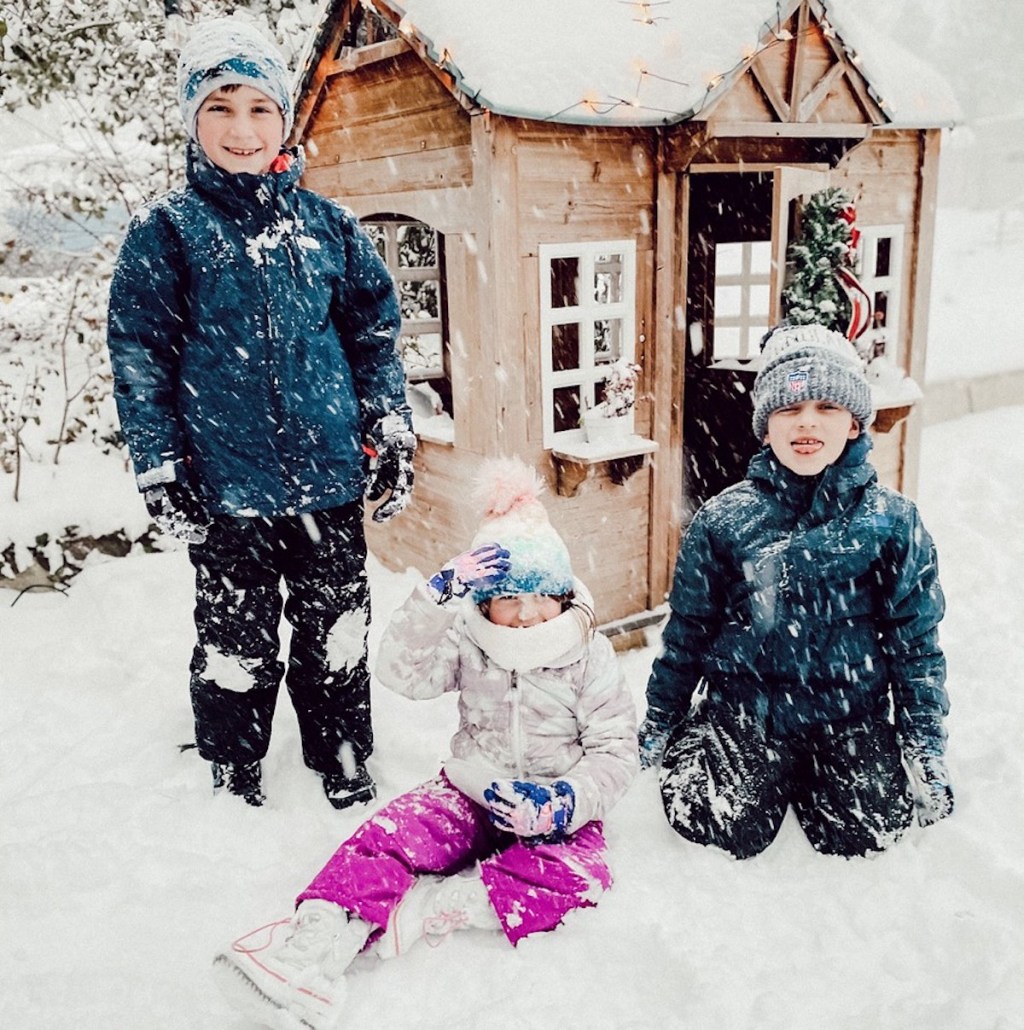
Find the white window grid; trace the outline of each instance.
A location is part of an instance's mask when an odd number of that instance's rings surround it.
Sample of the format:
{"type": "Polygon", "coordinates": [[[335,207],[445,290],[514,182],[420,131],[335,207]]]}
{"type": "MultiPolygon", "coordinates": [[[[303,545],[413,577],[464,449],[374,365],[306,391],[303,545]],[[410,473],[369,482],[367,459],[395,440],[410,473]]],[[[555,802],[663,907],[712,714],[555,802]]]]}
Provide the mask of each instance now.
{"type": "Polygon", "coordinates": [[[407,267],[401,264],[398,234],[404,227],[413,226],[433,232],[435,239],[435,252],[439,263],[441,242],[439,234],[425,223],[408,220],[377,220],[370,218],[363,222],[364,226],[371,226],[384,237],[385,247],[384,260],[394,280],[400,297],[403,283],[436,282],[435,290],[436,308],[435,317],[420,316],[416,318],[407,318],[403,312],[398,347],[404,362],[408,381],[415,382],[443,377],[443,324],[440,310],[444,302],[443,292],[445,287],[438,262],[432,266],[407,267]]]}
{"type": "MultiPolygon", "coordinates": [[[[635,361],[636,246],[634,240],[616,240],[587,243],[563,244],[543,244],[539,246],[540,269],[542,386],[543,396],[543,445],[547,448],[585,440],[583,427],[556,432],[554,426],[554,397],[556,389],[578,387],[581,401],[581,413],[594,393],[596,386],[607,378],[610,362],[598,361],[595,349],[595,325],[600,322],[619,320],[621,352],[611,357],[635,361]],[[553,308],[551,293],[551,261],[561,258],[573,258],[579,261],[579,287],[576,305],[553,308]],[[553,365],[553,330],[555,326],[575,324],[579,326],[579,367],[555,371],[553,365]],[[621,257],[622,282],[619,301],[602,301],[595,297],[594,283],[601,259],[609,256],[621,257]]],[[[633,412],[629,416],[631,432],[633,412]]]]}
{"type": "Polygon", "coordinates": [[[873,226],[859,226],[861,234],[858,249],[857,277],[872,301],[873,314],[879,295],[886,295],[885,325],[873,324],[865,335],[874,348],[883,345],[886,358],[894,364],[898,364],[901,357],[900,323],[903,301],[903,271],[904,227],[899,224],[873,226]],[[878,273],[878,252],[884,241],[888,241],[889,251],[888,271],[883,275],[878,273]]]}
{"type": "Polygon", "coordinates": [[[713,364],[748,361],[759,356],[759,344],[769,326],[771,287],[771,240],[717,244],[715,257],[713,364]]]}

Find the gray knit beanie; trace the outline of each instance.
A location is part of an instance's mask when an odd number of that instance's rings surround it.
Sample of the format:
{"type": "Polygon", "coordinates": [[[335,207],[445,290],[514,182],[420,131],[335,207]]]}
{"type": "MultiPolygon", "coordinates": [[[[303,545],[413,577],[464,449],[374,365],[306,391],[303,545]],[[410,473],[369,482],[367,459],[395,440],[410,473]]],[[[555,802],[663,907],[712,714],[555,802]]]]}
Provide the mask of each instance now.
{"type": "Polygon", "coordinates": [[[770,415],[778,409],[809,400],[831,401],[849,410],[864,429],[871,423],[874,413],[870,386],[864,374],[861,361],[850,341],[840,333],[816,324],[775,327],[762,340],[762,366],[753,385],[753,430],[758,440],[764,440],[770,415]]]}
{"type": "Polygon", "coordinates": [[[294,110],[290,87],[291,76],[281,52],[256,26],[239,18],[227,17],[198,23],[180,55],[177,70],[180,110],[186,128],[191,138],[196,140],[196,119],[203,101],[215,90],[226,85],[248,85],[267,95],[279,106],[284,119],[284,139],[290,133],[293,122],[294,110]]]}

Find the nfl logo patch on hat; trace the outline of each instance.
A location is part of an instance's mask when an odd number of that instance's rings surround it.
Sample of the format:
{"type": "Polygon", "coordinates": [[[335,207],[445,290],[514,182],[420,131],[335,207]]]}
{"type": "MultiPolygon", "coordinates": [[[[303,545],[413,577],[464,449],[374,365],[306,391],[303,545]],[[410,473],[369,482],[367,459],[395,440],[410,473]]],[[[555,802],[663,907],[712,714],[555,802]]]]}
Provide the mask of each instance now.
{"type": "Polygon", "coordinates": [[[809,367],[805,367],[794,370],[788,373],[787,378],[788,388],[791,392],[798,393],[806,390],[808,381],[809,371],[809,367]]]}

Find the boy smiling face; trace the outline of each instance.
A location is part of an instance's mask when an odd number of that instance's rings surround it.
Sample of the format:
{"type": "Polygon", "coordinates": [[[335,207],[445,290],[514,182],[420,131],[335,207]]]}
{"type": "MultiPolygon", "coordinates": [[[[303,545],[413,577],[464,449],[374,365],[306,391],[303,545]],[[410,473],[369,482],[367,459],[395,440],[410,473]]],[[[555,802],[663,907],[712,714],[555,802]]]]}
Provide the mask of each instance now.
{"type": "Polygon", "coordinates": [[[229,173],[266,174],[278,154],[284,139],[284,118],[278,105],[267,95],[250,86],[240,84],[218,87],[203,102],[196,118],[196,132],[199,144],[210,161],[229,173]]]}
{"type": "Polygon", "coordinates": [[[860,425],[849,410],[829,400],[808,400],[777,409],[768,418],[765,440],[783,466],[799,475],[810,476],[816,475],[839,458],[849,440],[856,439],[860,433],[860,425]]]}

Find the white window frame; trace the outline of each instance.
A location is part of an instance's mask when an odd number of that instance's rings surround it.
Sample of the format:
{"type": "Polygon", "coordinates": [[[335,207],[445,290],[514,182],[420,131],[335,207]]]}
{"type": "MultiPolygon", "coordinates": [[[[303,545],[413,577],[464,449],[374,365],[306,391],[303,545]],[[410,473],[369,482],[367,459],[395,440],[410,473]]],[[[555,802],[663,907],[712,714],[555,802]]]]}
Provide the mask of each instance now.
{"type": "Polygon", "coordinates": [[[400,301],[400,283],[405,282],[436,282],[438,313],[436,318],[422,319],[407,319],[403,315],[397,347],[404,364],[404,338],[435,334],[440,340],[437,365],[405,367],[407,382],[422,382],[445,377],[444,352],[447,342],[444,337],[444,318],[447,286],[441,264],[442,259],[443,237],[434,226],[415,219],[405,218],[384,219],[379,216],[362,219],[361,225],[371,225],[383,231],[385,240],[385,262],[395,282],[400,301]],[[421,227],[434,232],[436,261],[433,266],[407,267],[400,265],[400,249],[397,237],[400,229],[410,226],[421,227]]]}
{"type": "Polygon", "coordinates": [[[771,263],[771,239],[730,243],[720,243],[716,245],[715,297],[713,302],[715,337],[717,342],[719,329],[736,329],[739,335],[739,355],[719,356],[719,349],[716,341],[711,367],[734,367],[737,362],[744,363],[760,356],[759,343],[771,324],[771,293],[773,278],[771,263]],[[740,247],[740,272],[733,274],[719,274],[717,270],[717,250],[722,247],[740,247]],[[719,315],[718,290],[727,287],[740,288],[740,309],[737,315],[719,315]],[[766,271],[756,273],[751,270],[753,250],[755,245],[769,248],[769,262],[766,271]],[[762,311],[752,311],[751,289],[756,286],[763,287],[767,297],[766,309],[762,311]]]}
{"type": "Polygon", "coordinates": [[[874,306],[875,293],[883,292],[887,293],[886,325],[881,328],[870,327],[864,335],[873,341],[884,340],[886,358],[894,364],[899,365],[902,355],[901,322],[903,303],[903,283],[905,227],[901,224],[858,226],[860,233],[856,273],[859,281],[871,299],[874,306]],[[889,274],[884,276],[875,275],[878,246],[881,239],[889,239],[891,243],[889,274]]]}
{"type": "MultiPolygon", "coordinates": [[[[636,314],[636,242],[632,239],[568,244],[543,244],[539,246],[540,309],[543,430],[543,447],[548,448],[584,441],[585,435],[582,427],[554,432],[554,393],[556,389],[576,386],[580,387],[581,409],[597,384],[606,380],[609,363],[595,361],[594,326],[599,321],[618,319],[621,324],[622,357],[635,362],[636,346],[635,326],[636,314]],[[551,266],[553,259],[572,258],[579,260],[580,294],[577,305],[553,308],[551,294],[551,266]],[[601,303],[594,299],[592,285],[595,280],[596,258],[610,253],[622,255],[622,285],[620,302],[601,303]],[[552,332],[555,325],[579,324],[579,368],[557,371],[553,369],[552,332]]],[[[630,432],[632,428],[632,412],[630,412],[630,432]]]]}

